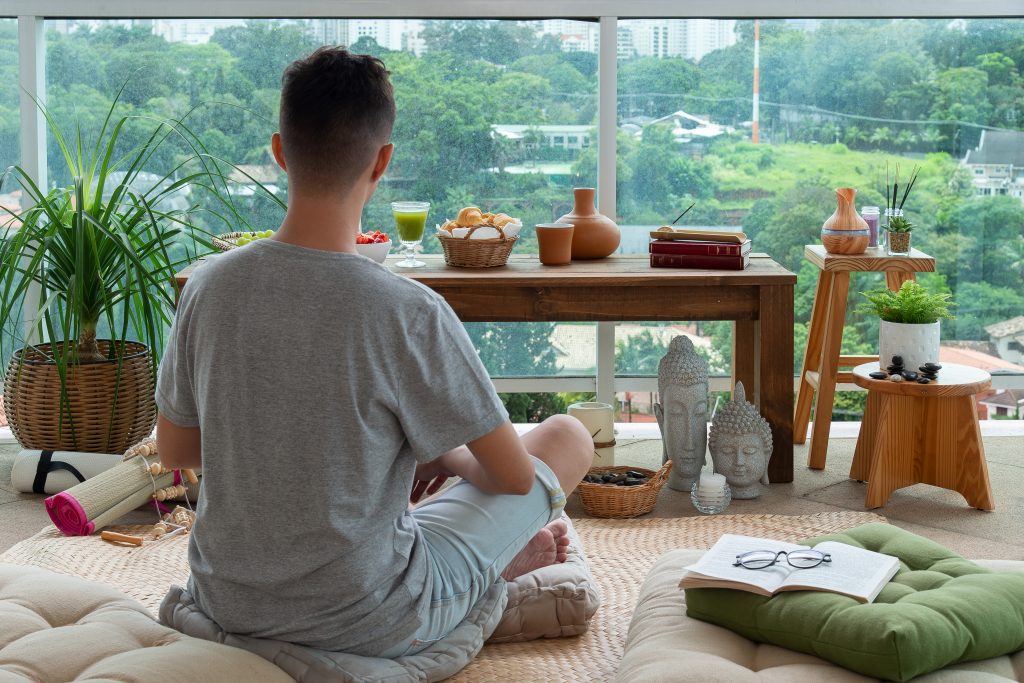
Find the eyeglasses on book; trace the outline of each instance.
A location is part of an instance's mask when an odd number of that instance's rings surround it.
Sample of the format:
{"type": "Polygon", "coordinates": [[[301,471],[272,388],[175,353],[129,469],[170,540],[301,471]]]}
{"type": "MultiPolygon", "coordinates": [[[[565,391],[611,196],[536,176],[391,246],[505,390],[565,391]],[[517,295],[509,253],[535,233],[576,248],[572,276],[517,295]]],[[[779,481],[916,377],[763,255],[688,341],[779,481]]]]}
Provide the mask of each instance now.
{"type": "Polygon", "coordinates": [[[745,568],[754,570],[767,568],[777,563],[780,557],[784,557],[789,565],[798,569],[807,569],[815,567],[825,562],[831,562],[830,554],[811,549],[803,549],[799,550],[774,552],[765,550],[756,550],[736,555],[736,561],[732,566],[741,566],[745,568]]]}

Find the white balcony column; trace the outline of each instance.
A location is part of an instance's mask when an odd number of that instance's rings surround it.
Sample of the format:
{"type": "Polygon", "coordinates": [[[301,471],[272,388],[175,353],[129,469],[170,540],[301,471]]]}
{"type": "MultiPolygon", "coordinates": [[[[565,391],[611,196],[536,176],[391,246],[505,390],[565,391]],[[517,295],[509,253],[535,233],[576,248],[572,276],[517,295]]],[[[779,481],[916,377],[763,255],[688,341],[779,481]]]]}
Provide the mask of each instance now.
{"type": "MultiPolygon", "coordinates": [[[[20,120],[20,164],[44,193],[47,186],[46,127],[45,118],[33,98],[45,102],[45,50],[44,19],[40,16],[18,16],[20,120]]],[[[26,291],[23,312],[25,343],[37,343],[34,312],[40,297],[40,291],[37,284],[31,283],[26,291]]],[[[30,207],[29,198],[22,196],[22,210],[30,207]]]]}

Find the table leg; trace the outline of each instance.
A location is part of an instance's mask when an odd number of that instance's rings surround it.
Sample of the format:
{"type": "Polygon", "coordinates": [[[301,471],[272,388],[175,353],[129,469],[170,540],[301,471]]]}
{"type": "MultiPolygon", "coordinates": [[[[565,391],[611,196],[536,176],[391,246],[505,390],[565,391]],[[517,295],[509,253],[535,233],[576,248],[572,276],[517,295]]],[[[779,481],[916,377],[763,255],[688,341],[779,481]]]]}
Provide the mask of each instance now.
{"type": "Polygon", "coordinates": [[[794,286],[790,285],[761,285],[760,292],[758,349],[760,412],[771,426],[773,439],[773,450],[768,469],[769,481],[779,483],[793,481],[793,410],[794,406],[793,377],[793,335],[794,325],[793,296],[794,286]]]}
{"type": "Polygon", "coordinates": [[[807,341],[797,394],[794,416],[794,444],[805,444],[815,389],[807,380],[806,372],[819,372],[821,364],[821,354],[822,342],[827,324],[829,298],[834,274],[828,271],[820,271],[808,331],[807,341]]]}
{"type": "Polygon", "coordinates": [[[919,481],[959,492],[972,507],[987,510],[995,508],[974,401],[972,396],[919,398],[917,411],[920,416],[920,438],[923,458],[919,481]]]}
{"type": "Polygon", "coordinates": [[[867,481],[871,465],[871,457],[875,442],[878,437],[878,427],[880,415],[880,408],[884,394],[877,393],[869,391],[865,410],[862,420],[849,477],[858,481],[867,481]]]}
{"type": "Polygon", "coordinates": [[[827,317],[827,326],[824,336],[817,395],[814,413],[814,425],[808,457],[808,466],[812,469],[824,469],[829,435],[843,329],[845,321],[846,304],[850,277],[848,272],[836,272],[834,277],[829,300],[829,309],[827,317]]]}
{"type": "Polygon", "coordinates": [[[733,378],[732,389],[735,390],[736,383],[743,382],[747,397],[754,405],[759,405],[758,387],[757,380],[759,373],[758,363],[757,342],[759,332],[757,321],[749,320],[734,320],[733,335],[732,373],[733,378]]]}
{"type": "Polygon", "coordinates": [[[915,418],[915,397],[880,394],[874,442],[871,450],[865,506],[870,509],[884,506],[893,491],[919,482],[918,471],[922,446],[918,437],[919,433],[915,418]]]}

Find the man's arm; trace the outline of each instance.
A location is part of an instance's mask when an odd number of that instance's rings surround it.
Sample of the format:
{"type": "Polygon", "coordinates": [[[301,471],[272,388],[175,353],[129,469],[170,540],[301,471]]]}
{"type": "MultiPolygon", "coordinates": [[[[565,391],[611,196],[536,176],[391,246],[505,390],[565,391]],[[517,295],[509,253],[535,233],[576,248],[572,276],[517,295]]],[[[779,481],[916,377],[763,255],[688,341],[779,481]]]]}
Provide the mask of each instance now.
{"type": "Polygon", "coordinates": [[[449,471],[465,479],[484,492],[493,494],[524,495],[531,490],[534,480],[534,464],[511,423],[507,419],[503,424],[491,432],[467,444],[468,449],[458,448],[441,456],[442,463],[449,471]]]}
{"type": "Polygon", "coordinates": [[[157,448],[161,464],[170,469],[193,469],[202,467],[201,446],[201,435],[199,427],[184,427],[176,425],[159,413],[157,425],[157,448]]]}

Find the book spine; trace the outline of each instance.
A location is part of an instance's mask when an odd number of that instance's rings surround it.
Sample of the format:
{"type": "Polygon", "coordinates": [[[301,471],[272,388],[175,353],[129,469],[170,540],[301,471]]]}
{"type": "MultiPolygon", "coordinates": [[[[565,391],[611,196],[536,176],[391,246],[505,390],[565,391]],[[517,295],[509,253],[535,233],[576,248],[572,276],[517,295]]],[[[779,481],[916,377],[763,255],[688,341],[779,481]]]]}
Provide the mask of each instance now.
{"type": "Polygon", "coordinates": [[[659,240],[650,242],[649,248],[650,254],[672,254],[706,256],[732,256],[737,257],[743,254],[743,245],[737,244],[711,243],[700,243],[659,240]]]}
{"type": "Polygon", "coordinates": [[[650,258],[651,267],[674,268],[682,268],[724,270],[742,270],[746,268],[749,261],[747,256],[701,256],[674,254],[665,254],[651,253],[650,258]]]}

